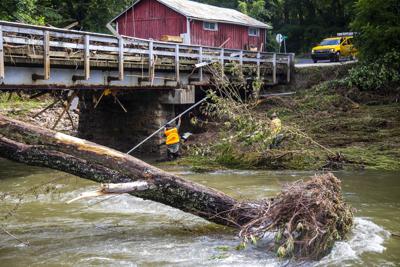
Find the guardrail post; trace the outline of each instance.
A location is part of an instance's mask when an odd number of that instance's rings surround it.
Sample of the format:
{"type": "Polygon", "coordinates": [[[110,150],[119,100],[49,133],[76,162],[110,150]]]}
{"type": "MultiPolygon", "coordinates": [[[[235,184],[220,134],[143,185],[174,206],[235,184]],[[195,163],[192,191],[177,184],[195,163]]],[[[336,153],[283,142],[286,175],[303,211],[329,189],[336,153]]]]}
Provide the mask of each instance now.
{"type": "Polygon", "coordinates": [[[84,48],[85,46],[84,57],[84,71],[85,75],[84,75],[85,80],[89,80],[90,78],[90,37],[89,35],[85,35],[84,48]]]}
{"type": "Polygon", "coordinates": [[[261,66],[260,58],[261,60],[261,54],[259,51],[257,54],[257,80],[260,80],[261,76],[261,71],[260,66],[261,68],[260,64],[261,66]]]}
{"type": "MultiPolygon", "coordinates": [[[[73,74],[72,79],[74,82],[80,80],[89,80],[90,78],[90,36],[86,34],[84,37],[84,52],[83,59],[84,71],[84,75],[74,75],[73,74]]],[[[108,79],[109,81],[118,79],[114,77],[108,77],[108,79]]]]}
{"type": "Polygon", "coordinates": [[[180,48],[179,44],[176,44],[175,47],[175,68],[176,80],[179,85],[180,83],[180,55],[179,57],[180,48]]]}
{"type": "MultiPolygon", "coordinates": [[[[199,63],[202,63],[203,61],[203,47],[200,47],[199,50],[199,63]]],[[[203,79],[203,69],[201,66],[199,69],[199,81],[202,81],[203,79]]]]}
{"type": "Polygon", "coordinates": [[[287,67],[287,83],[290,83],[291,71],[291,54],[288,54],[287,67]]]}
{"type": "Polygon", "coordinates": [[[119,68],[119,74],[118,78],[121,82],[124,78],[124,40],[121,36],[119,39],[119,65],[118,70],[119,68]]]}
{"type": "Polygon", "coordinates": [[[43,75],[37,74],[32,74],[32,80],[36,81],[37,80],[49,80],[50,78],[50,35],[48,30],[44,31],[43,32],[43,57],[44,73],[43,75]]]}
{"type": "Polygon", "coordinates": [[[154,79],[154,72],[155,74],[154,67],[154,45],[153,40],[150,40],[149,43],[149,78],[151,85],[153,85],[154,79]]]}
{"type": "Polygon", "coordinates": [[[243,73],[243,50],[241,50],[240,53],[239,57],[240,71],[242,75],[243,73]]]}
{"type": "Polygon", "coordinates": [[[223,47],[220,52],[220,57],[221,73],[222,78],[221,76],[222,79],[224,76],[224,60],[225,52],[223,47]]]}
{"type": "Polygon", "coordinates": [[[45,31],[44,34],[43,42],[44,56],[44,80],[49,80],[50,78],[50,44],[49,31],[45,31]]]}
{"type": "Polygon", "coordinates": [[[4,57],[3,37],[3,35],[2,27],[0,24],[0,81],[4,79],[5,77],[4,57]]]}
{"type": "Polygon", "coordinates": [[[272,64],[273,66],[272,73],[272,77],[273,75],[272,80],[273,84],[276,84],[277,82],[277,56],[275,52],[273,55],[273,60],[272,64]]]}

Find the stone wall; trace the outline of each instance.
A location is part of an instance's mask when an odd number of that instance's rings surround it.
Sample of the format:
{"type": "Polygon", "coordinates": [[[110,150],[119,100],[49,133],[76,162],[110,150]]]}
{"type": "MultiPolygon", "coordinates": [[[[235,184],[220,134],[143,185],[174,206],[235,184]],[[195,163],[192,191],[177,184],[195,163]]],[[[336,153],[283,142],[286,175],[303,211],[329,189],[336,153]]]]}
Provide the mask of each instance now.
{"type": "MultiPolygon", "coordinates": [[[[127,93],[120,93],[116,95],[128,112],[125,112],[115,100],[112,95],[104,96],[96,108],[94,108],[96,101],[100,97],[101,92],[92,93],[88,92],[81,97],[80,107],[79,132],[80,137],[103,145],[111,147],[123,152],[127,152],[133,147],[160,127],[166,122],[175,116],[174,105],[162,104],[160,100],[163,94],[158,91],[153,91],[147,90],[146,92],[142,91],[135,91],[127,93]]],[[[165,148],[159,146],[163,141],[163,133],[160,133],[137,149],[134,154],[159,154],[164,152],[165,148]]]]}

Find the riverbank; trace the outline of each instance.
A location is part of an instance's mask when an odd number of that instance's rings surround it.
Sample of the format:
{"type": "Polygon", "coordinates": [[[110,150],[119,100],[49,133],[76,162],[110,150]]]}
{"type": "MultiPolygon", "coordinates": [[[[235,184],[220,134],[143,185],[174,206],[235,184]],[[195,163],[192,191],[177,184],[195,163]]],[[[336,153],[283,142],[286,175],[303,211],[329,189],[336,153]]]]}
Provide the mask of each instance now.
{"type": "MultiPolygon", "coordinates": [[[[24,94],[13,92],[15,93],[0,93],[0,114],[19,120],[43,127],[48,128],[52,128],[62,113],[64,108],[63,104],[60,101],[40,114],[41,110],[42,111],[56,100],[55,96],[46,95],[31,99],[29,94],[24,94]]],[[[74,112],[69,112],[69,117],[66,113],[62,116],[55,129],[64,133],[75,136],[77,135],[77,128],[79,121],[79,115],[74,112]]]]}
{"type": "Polygon", "coordinates": [[[254,110],[254,116],[265,118],[274,112],[278,114],[284,125],[284,133],[286,137],[281,146],[276,149],[256,149],[252,151],[247,150],[245,145],[234,142],[224,142],[227,136],[235,136],[234,132],[228,131],[215,121],[213,125],[204,125],[204,132],[196,136],[190,143],[184,157],[174,164],[193,165],[193,169],[199,171],[223,168],[250,169],[292,169],[301,170],[334,169],[400,170],[400,106],[398,102],[400,98],[398,90],[374,91],[364,91],[346,85],[343,80],[351,66],[338,66],[327,68],[309,68],[296,71],[296,83],[285,89],[281,87],[276,90],[295,90],[296,94],[286,97],[269,97],[258,102],[254,110]]]}

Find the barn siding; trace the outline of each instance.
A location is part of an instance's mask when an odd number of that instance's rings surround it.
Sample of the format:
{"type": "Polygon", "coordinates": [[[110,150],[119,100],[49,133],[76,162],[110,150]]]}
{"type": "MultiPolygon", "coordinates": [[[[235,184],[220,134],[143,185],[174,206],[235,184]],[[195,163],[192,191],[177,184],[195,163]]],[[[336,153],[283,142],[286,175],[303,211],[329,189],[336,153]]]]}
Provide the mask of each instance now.
{"type": "Polygon", "coordinates": [[[218,47],[230,37],[230,41],[225,45],[225,48],[238,49],[243,49],[248,48],[253,46],[259,48],[264,41],[265,35],[265,30],[260,28],[260,36],[256,37],[250,36],[248,34],[248,26],[244,26],[224,23],[218,23],[218,31],[209,31],[203,29],[203,21],[195,20],[191,22],[191,38],[192,44],[211,46],[218,47]]]}
{"type": "MultiPolygon", "coordinates": [[[[140,38],[149,39],[160,40],[162,35],[171,35],[178,36],[182,33],[186,33],[186,17],[165,6],[154,0],[143,0],[127,11],[116,20],[118,24],[118,32],[123,35],[131,36],[140,38]]],[[[225,23],[218,23],[218,31],[208,31],[203,29],[203,21],[193,20],[191,23],[191,43],[199,45],[218,47],[231,36],[231,40],[225,46],[225,48],[238,49],[244,49],[253,46],[259,48],[265,39],[265,30],[260,28],[260,36],[254,37],[248,35],[248,27],[244,26],[225,23]]]]}
{"type": "Polygon", "coordinates": [[[143,0],[136,5],[116,20],[118,24],[118,32],[123,35],[131,36],[141,38],[159,40],[162,35],[171,35],[178,36],[182,33],[186,33],[186,18],[182,15],[174,11],[154,0],[143,0]]]}

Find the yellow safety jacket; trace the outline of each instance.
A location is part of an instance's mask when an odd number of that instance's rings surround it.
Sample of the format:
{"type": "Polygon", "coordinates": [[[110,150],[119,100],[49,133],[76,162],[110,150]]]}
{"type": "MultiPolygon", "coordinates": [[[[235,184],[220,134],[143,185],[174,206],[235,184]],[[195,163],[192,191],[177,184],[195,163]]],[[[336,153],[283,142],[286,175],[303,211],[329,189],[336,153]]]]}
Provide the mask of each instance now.
{"type": "Polygon", "coordinates": [[[180,138],[178,133],[178,129],[177,128],[173,128],[169,130],[165,130],[164,135],[165,133],[166,139],[166,145],[172,145],[180,142],[180,138]]]}
{"type": "Polygon", "coordinates": [[[281,132],[282,128],[282,124],[280,119],[278,118],[276,118],[272,120],[270,125],[271,129],[271,131],[272,135],[276,136],[277,135],[281,132]]]}

